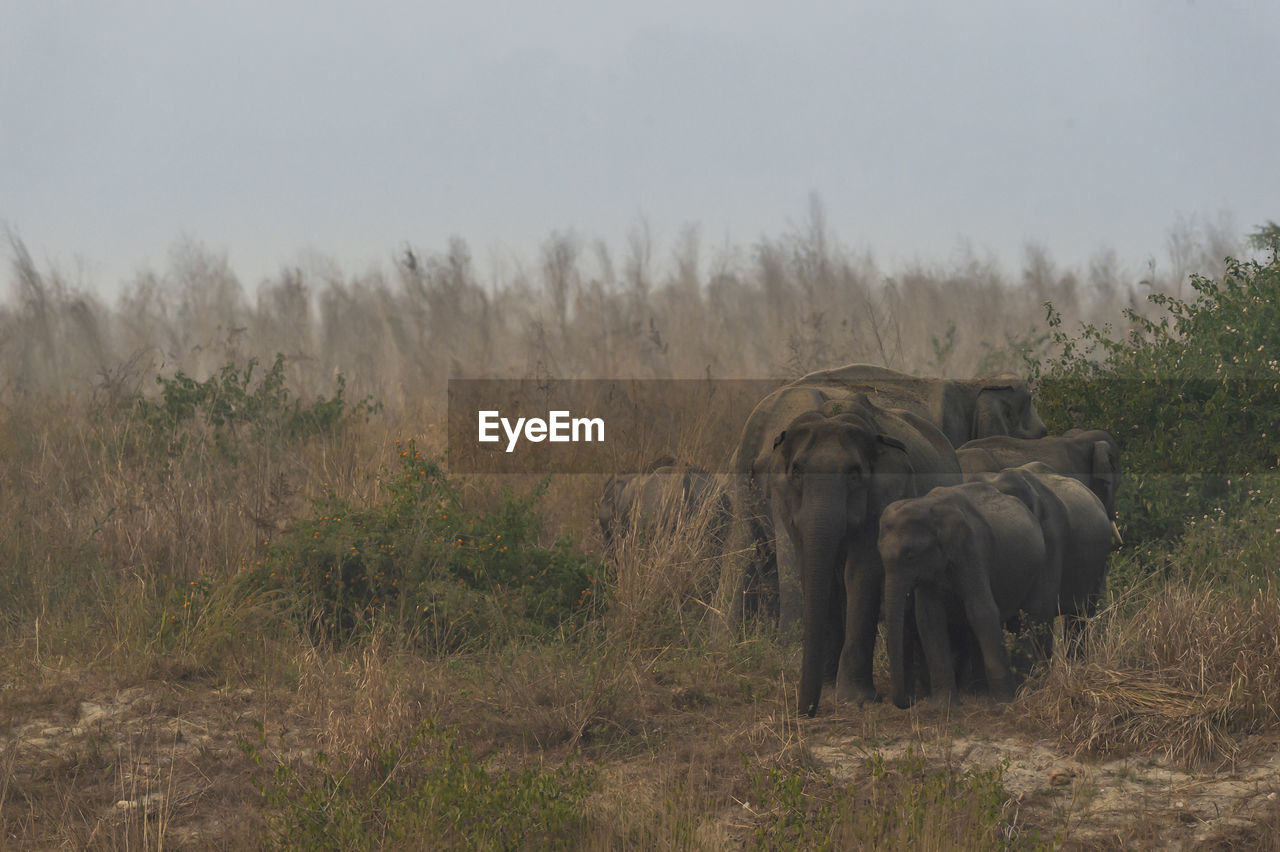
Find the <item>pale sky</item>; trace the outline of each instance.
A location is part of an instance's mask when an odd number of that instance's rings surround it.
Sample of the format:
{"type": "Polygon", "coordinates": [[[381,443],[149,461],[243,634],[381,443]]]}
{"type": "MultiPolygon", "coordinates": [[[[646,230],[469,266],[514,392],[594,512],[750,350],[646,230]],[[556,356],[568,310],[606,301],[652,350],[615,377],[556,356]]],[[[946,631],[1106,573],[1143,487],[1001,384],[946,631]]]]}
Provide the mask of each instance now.
{"type": "Polygon", "coordinates": [[[603,240],[621,254],[629,231],[643,216],[663,253],[687,224],[697,224],[707,247],[780,235],[804,220],[815,192],[842,247],[869,252],[886,268],[913,258],[944,261],[965,241],[1017,269],[1026,240],[1043,242],[1061,264],[1080,265],[1105,245],[1133,266],[1164,254],[1167,231],[1178,217],[1230,213],[1241,232],[1280,216],[1280,4],[1270,2],[1111,0],[1104,2],[702,2],[296,2],[0,2],[0,221],[22,238],[39,262],[86,269],[88,283],[110,293],[141,268],[164,268],[170,249],[185,235],[227,254],[234,270],[250,287],[311,250],[333,258],[351,274],[388,260],[407,244],[432,252],[461,235],[479,259],[506,251],[536,264],[537,247],[555,230],[603,240]]]}

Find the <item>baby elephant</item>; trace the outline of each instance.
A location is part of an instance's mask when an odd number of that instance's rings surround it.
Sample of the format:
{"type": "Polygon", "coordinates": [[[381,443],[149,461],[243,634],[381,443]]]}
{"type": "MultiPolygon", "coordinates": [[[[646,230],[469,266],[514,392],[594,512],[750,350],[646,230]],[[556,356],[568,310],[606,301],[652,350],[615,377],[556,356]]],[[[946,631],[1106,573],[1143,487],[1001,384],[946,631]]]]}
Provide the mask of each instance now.
{"type": "Polygon", "coordinates": [[[895,705],[905,708],[910,705],[904,652],[907,603],[914,592],[916,621],[934,695],[947,702],[956,696],[956,681],[949,636],[950,629],[968,626],[977,640],[991,693],[1002,701],[1013,698],[1014,681],[1003,633],[1004,625],[1025,614],[1033,631],[1048,636],[1056,610],[1059,579],[1053,572],[1038,520],[1022,502],[983,482],[931,489],[925,496],[893,502],[881,516],[878,546],[885,572],[885,617],[895,705]]]}
{"type": "Polygon", "coordinates": [[[663,529],[669,529],[678,517],[691,518],[702,510],[714,512],[708,526],[712,537],[720,537],[728,516],[728,498],[710,473],[697,467],[683,464],[667,455],[650,463],[642,473],[611,476],[604,487],[597,515],[607,550],[613,548],[632,530],[644,530],[651,533],[663,529]]]}
{"type": "Polygon", "coordinates": [[[1044,538],[1052,571],[1060,575],[1057,611],[1064,616],[1064,639],[1069,654],[1079,654],[1081,636],[1087,619],[1094,615],[1104,590],[1114,528],[1100,499],[1077,480],[1056,473],[1044,463],[1033,462],[996,473],[965,474],[966,481],[983,481],[1022,502],[1037,518],[1044,538]]]}
{"type": "Polygon", "coordinates": [[[976,439],[963,444],[957,451],[957,458],[964,473],[996,472],[1032,462],[1042,462],[1058,474],[1072,477],[1086,486],[1100,498],[1111,521],[1116,519],[1116,496],[1121,476],[1118,444],[1110,433],[1099,429],[1086,430],[1074,429],[1062,434],[1033,439],[998,436],[976,439]]]}

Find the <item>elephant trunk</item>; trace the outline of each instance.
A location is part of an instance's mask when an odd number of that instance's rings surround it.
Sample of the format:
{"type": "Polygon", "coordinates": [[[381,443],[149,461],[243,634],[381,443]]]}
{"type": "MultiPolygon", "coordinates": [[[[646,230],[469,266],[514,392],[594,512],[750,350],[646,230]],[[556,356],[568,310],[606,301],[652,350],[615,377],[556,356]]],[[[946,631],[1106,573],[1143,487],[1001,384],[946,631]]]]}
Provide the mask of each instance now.
{"type": "Polygon", "coordinates": [[[1010,426],[1000,414],[997,406],[990,405],[988,400],[979,399],[978,405],[973,418],[971,439],[1008,434],[1012,431],[1010,426]]]}
{"type": "Polygon", "coordinates": [[[906,632],[905,612],[908,593],[908,583],[899,571],[886,571],[885,614],[888,652],[891,672],[893,699],[896,706],[905,709],[910,706],[908,675],[906,671],[906,632]]]}
{"type": "Polygon", "coordinates": [[[1046,425],[1029,402],[1024,412],[1013,419],[1005,415],[1001,407],[992,400],[979,397],[972,423],[972,438],[1006,435],[1023,438],[1042,438],[1049,433],[1046,425]]]}
{"type": "Polygon", "coordinates": [[[812,716],[816,713],[821,692],[825,666],[829,653],[837,653],[832,633],[843,628],[843,623],[833,624],[832,612],[842,612],[841,602],[833,600],[838,591],[837,571],[842,571],[844,555],[841,545],[846,533],[846,508],[842,483],[840,493],[816,504],[823,507],[821,511],[813,513],[799,529],[803,581],[804,585],[802,666],[799,688],[799,712],[812,716]]]}

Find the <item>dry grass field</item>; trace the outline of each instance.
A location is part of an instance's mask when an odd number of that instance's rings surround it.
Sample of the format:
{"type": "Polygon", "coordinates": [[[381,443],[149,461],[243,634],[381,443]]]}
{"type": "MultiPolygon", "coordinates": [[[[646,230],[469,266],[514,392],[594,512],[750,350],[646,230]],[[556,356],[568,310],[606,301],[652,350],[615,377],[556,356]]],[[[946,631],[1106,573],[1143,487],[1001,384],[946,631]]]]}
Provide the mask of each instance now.
{"type": "Polygon", "coordinates": [[[436,255],[406,248],[390,269],[351,276],[319,260],[249,289],[217,254],[190,243],[175,250],[163,272],[141,274],[107,305],[9,243],[11,295],[0,306],[0,844],[16,848],[752,848],[1274,848],[1280,833],[1280,571],[1280,488],[1260,471],[1238,502],[1188,518],[1179,535],[1137,537],[1116,554],[1108,603],[1083,660],[1056,658],[1006,706],[972,695],[950,708],[824,705],[816,719],[796,716],[799,647],[760,624],[730,627],[713,599],[721,555],[707,546],[709,513],[684,520],[672,536],[630,538],[605,559],[594,509],[607,474],[461,477],[447,468],[444,383],[459,377],[784,378],[856,360],[926,375],[973,376],[1061,355],[1043,304],[1052,300],[1066,330],[1107,323],[1115,340],[1163,312],[1148,294],[1182,295],[1187,272],[1223,277],[1221,258],[1241,250],[1220,232],[1182,234],[1175,257],[1136,275],[1103,254],[1086,271],[1061,271],[1035,246],[1012,281],[992,261],[960,256],[951,267],[886,270],[841,250],[816,215],[798,232],[707,258],[689,231],[665,259],[639,239],[617,260],[602,246],[553,235],[535,264],[499,281],[479,280],[464,242],[436,255]]]}

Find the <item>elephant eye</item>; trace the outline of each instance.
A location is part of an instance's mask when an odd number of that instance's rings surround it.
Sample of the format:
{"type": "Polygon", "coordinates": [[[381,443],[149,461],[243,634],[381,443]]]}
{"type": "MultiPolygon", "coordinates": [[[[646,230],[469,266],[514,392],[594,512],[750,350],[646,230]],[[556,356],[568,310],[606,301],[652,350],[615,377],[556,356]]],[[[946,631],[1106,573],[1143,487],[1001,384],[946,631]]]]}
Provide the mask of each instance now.
{"type": "Polygon", "coordinates": [[[799,480],[802,476],[803,472],[801,464],[798,462],[794,462],[790,465],[789,476],[794,480],[799,480]]]}

